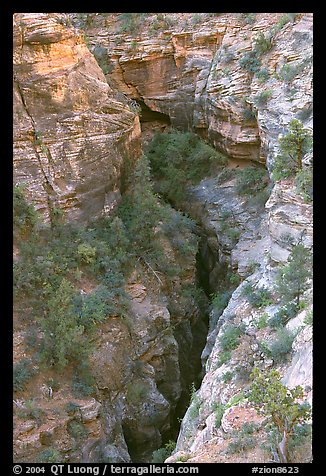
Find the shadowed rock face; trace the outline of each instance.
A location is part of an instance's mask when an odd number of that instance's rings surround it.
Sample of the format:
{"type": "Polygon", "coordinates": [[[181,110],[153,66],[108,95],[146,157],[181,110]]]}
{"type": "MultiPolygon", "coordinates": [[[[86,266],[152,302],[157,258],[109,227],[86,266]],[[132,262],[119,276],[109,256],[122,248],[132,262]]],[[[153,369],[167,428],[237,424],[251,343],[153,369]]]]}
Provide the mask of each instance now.
{"type": "Polygon", "coordinates": [[[112,208],[119,196],[119,183],[124,157],[127,153],[136,158],[140,154],[139,136],[140,132],[139,121],[126,105],[116,99],[93,55],[89,52],[81,35],[75,29],[66,27],[60,23],[61,14],[21,13],[14,15],[14,181],[26,184],[27,196],[44,215],[45,220],[49,219],[51,212],[54,208],[61,208],[69,219],[83,220],[98,214],[106,207],[112,208]]]}

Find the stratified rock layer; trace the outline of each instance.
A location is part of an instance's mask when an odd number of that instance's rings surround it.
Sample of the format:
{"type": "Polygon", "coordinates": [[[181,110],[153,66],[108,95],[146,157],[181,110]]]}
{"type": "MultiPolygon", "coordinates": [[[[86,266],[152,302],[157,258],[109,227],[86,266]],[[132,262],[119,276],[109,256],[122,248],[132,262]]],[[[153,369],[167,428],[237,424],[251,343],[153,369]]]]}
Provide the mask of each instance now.
{"type": "Polygon", "coordinates": [[[108,211],[114,206],[119,197],[121,171],[125,155],[136,157],[140,152],[139,137],[140,131],[138,118],[125,105],[115,98],[115,94],[108,84],[94,57],[89,51],[81,34],[74,29],[64,26],[61,15],[34,13],[14,14],[14,181],[26,185],[26,195],[44,215],[46,220],[56,208],[63,210],[68,218],[82,220],[98,215],[105,207],[108,211]]]}

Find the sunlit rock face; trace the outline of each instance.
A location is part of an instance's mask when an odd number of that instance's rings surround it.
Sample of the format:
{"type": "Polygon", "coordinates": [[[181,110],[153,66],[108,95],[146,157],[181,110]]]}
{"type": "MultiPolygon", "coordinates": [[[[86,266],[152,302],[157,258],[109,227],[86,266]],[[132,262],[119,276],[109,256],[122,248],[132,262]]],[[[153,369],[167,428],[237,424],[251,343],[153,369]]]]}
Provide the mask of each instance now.
{"type": "Polygon", "coordinates": [[[79,32],[62,24],[62,18],[60,14],[20,13],[14,16],[14,181],[20,184],[25,184],[27,196],[44,215],[45,220],[49,219],[51,210],[60,208],[69,219],[83,220],[98,214],[105,208],[113,207],[118,198],[122,165],[126,154],[136,157],[139,152],[139,121],[126,105],[115,98],[115,93],[107,83],[102,72],[79,32]]]}

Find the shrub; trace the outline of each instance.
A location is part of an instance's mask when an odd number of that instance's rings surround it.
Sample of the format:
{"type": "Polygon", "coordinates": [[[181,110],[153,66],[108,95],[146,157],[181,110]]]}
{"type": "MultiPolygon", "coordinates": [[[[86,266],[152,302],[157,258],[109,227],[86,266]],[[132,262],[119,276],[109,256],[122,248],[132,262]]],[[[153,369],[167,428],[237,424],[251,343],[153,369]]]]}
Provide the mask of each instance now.
{"type": "Polygon", "coordinates": [[[36,420],[38,426],[40,426],[43,424],[45,415],[46,415],[45,411],[36,405],[35,401],[31,400],[29,400],[25,402],[25,407],[21,409],[19,409],[18,414],[20,418],[27,419],[32,419],[36,420]]]}
{"type": "Polygon", "coordinates": [[[307,312],[305,317],[304,320],[304,324],[307,325],[313,325],[313,311],[308,311],[310,312],[307,312]]]}
{"type": "Polygon", "coordinates": [[[149,158],[154,178],[157,182],[158,192],[173,203],[179,203],[185,199],[187,186],[191,184],[196,184],[204,177],[210,174],[213,167],[218,167],[223,168],[226,164],[226,160],[225,156],[215,150],[210,146],[201,140],[194,134],[189,132],[183,133],[173,131],[168,134],[156,134],[147,148],[147,154],[149,158]]]}
{"type": "Polygon", "coordinates": [[[231,240],[233,244],[237,243],[241,234],[240,230],[236,228],[228,228],[226,232],[226,236],[231,240]]]}
{"type": "Polygon", "coordinates": [[[219,367],[226,363],[230,361],[231,357],[231,352],[229,351],[224,351],[220,353],[219,354],[219,358],[217,364],[218,368],[219,367]]]}
{"type": "Polygon", "coordinates": [[[236,178],[236,191],[241,195],[248,195],[255,194],[263,190],[266,186],[268,182],[268,174],[265,168],[254,166],[248,166],[248,167],[238,170],[236,178]]]}
{"type": "Polygon", "coordinates": [[[270,327],[273,329],[275,329],[283,327],[282,319],[279,313],[275,313],[269,320],[268,323],[269,327],[270,327]]]}
{"type": "Polygon", "coordinates": [[[128,402],[133,403],[138,403],[142,401],[147,395],[149,390],[148,391],[147,385],[146,385],[142,382],[136,382],[128,385],[126,397],[128,402]]]}
{"type": "Polygon", "coordinates": [[[73,301],[75,292],[70,282],[63,278],[58,288],[49,300],[47,317],[41,323],[42,329],[44,333],[42,353],[42,357],[49,366],[54,365],[61,369],[65,367],[72,362],[78,363],[84,359],[88,352],[88,348],[87,341],[84,335],[84,327],[79,324],[78,317],[74,311],[73,301]]]}
{"type": "Polygon", "coordinates": [[[222,418],[225,411],[225,405],[224,405],[220,403],[215,403],[214,405],[215,423],[215,427],[218,428],[220,427],[222,418]]]}
{"type": "Polygon", "coordinates": [[[246,297],[249,303],[256,308],[265,307],[273,303],[272,298],[271,292],[267,288],[263,286],[259,288],[254,289],[252,284],[251,283],[247,283],[243,288],[242,294],[246,297]]]}
{"type": "Polygon", "coordinates": [[[24,358],[18,362],[13,368],[13,388],[14,392],[21,391],[25,389],[28,382],[35,373],[31,359],[24,358]]]}
{"type": "Polygon", "coordinates": [[[84,425],[81,423],[73,420],[67,423],[67,430],[70,436],[71,436],[75,439],[80,439],[86,436],[88,432],[84,425]]]}
{"type": "Polygon", "coordinates": [[[283,80],[283,81],[287,83],[291,83],[294,79],[302,70],[304,66],[302,63],[290,64],[292,63],[285,63],[281,68],[278,74],[279,78],[283,80]]]}
{"type": "Polygon", "coordinates": [[[307,120],[312,116],[313,110],[313,105],[311,102],[308,106],[302,109],[298,112],[296,116],[298,120],[299,120],[302,122],[307,120]]]}
{"type": "Polygon", "coordinates": [[[228,371],[224,373],[222,377],[222,381],[225,383],[227,383],[231,381],[233,376],[233,372],[229,371],[228,371]]]}
{"type": "Polygon", "coordinates": [[[178,456],[175,461],[178,462],[185,462],[189,460],[192,456],[191,454],[183,454],[185,455],[178,456]]]}
{"type": "Polygon", "coordinates": [[[292,303],[288,303],[288,304],[279,309],[274,315],[268,322],[268,324],[271,328],[275,328],[285,326],[290,319],[294,317],[297,313],[298,312],[298,308],[296,304],[292,303]]]}
{"type": "Polygon", "coordinates": [[[245,399],[245,395],[243,391],[240,391],[240,392],[232,396],[226,405],[226,408],[229,408],[236,405],[241,402],[245,399]]]}
{"type": "Polygon", "coordinates": [[[201,403],[202,403],[200,398],[199,397],[196,392],[197,392],[194,383],[191,384],[190,393],[190,400],[189,411],[189,415],[191,419],[195,419],[198,418],[200,410],[201,403]]]}
{"type": "Polygon", "coordinates": [[[119,19],[120,25],[119,32],[123,33],[124,32],[132,34],[132,33],[136,33],[136,32],[140,26],[141,16],[143,14],[137,13],[122,13],[119,15],[119,19]]]}
{"type": "Polygon", "coordinates": [[[16,239],[22,237],[26,233],[30,233],[36,225],[37,221],[37,214],[33,206],[27,203],[25,196],[25,187],[22,185],[15,185],[13,192],[13,224],[14,238],[16,239]]]}
{"type": "Polygon", "coordinates": [[[222,312],[227,305],[230,298],[233,292],[227,291],[219,293],[212,295],[212,298],[211,303],[214,309],[218,312],[222,312]]]}
{"type": "Polygon", "coordinates": [[[259,330],[267,327],[268,324],[267,323],[269,316],[267,313],[263,313],[257,320],[255,324],[259,330]]]}
{"type": "Polygon", "coordinates": [[[241,429],[241,433],[245,434],[250,435],[254,433],[259,431],[260,425],[252,422],[245,422],[242,427],[241,429]]]}
{"type": "Polygon", "coordinates": [[[295,426],[293,432],[290,436],[289,443],[289,452],[291,453],[304,444],[311,441],[312,428],[312,424],[303,423],[303,424],[295,426]]]}
{"type": "Polygon", "coordinates": [[[271,49],[272,45],[273,35],[265,36],[263,32],[259,32],[255,39],[254,40],[254,50],[259,58],[261,56],[271,49]]]}
{"type": "Polygon", "coordinates": [[[65,405],[65,409],[68,414],[69,415],[73,415],[80,411],[80,406],[77,404],[71,401],[65,405]]]}
{"type": "Polygon", "coordinates": [[[259,93],[254,96],[253,100],[256,106],[259,107],[266,106],[268,102],[272,95],[272,90],[268,89],[259,93]]]}
{"type": "Polygon", "coordinates": [[[303,195],[304,199],[308,202],[313,200],[313,174],[312,167],[305,167],[298,171],[295,176],[295,184],[297,191],[303,195]]]}
{"type": "Polygon", "coordinates": [[[196,13],[192,16],[191,21],[192,25],[198,25],[201,21],[202,19],[200,14],[196,13]]]}
{"type": "Polygon", "coordinates": [[[242,333],[241,329],[238,327],[233,325],[229,325],[224,328],[223,333],[219,338],[219,342],[222,349],[222,351],[230,351],[235,349],[239,344],[239,340],[242,333]]]}
{"type": "Polygon", "coordinates": [[[164,463],[165,460],[172,454],[174,450],[176,445],[175,441],[170,440],[169,442],[164,445],[164,447],[160,448],[152,453],[152,456],[151,463],[164,463]]]}
{"type": "Polygon", "coordinates": [[[78,398],[89,397],[87,396],[93,395],[96,389],[96,383],[94,378],[91,373],[89,368],[89,364],[87,360],[85,360],[79,364],[72,379],[71,389],[75,397],[78,398]]]}
{"type": "Polygon", "coordinates": [[[93,326],[104,321],[106,317],[110,314],[116,314],[118,310],[118,307],[116,303],[116,294],[103,285],[99,285],[93,292],[81,298],[81,306],[79,317],[79,321],[81,325],[88,329],[93,326]]]}
{"type": "Polygon", "coordinates": [[[257,70],[256,76],[259,83],[261,84],[265,82],[269,79],[270,75],[269,70],[266,68],[261,68],[258,72],[257,70]]]}
{"type": "Polygon", "coordinates": [[[24,338],[24,342],[27,348],[27,349],[34,350],[38,349],[40,343],[39,328],[36,326],[30,326],[26,331],[24,338]]]}
{"type": "Polygon", "coordinates": [[[249,107],[246,107],[242,112],[242,117],[245,122],[251,122],[255,120],[256,120],[256,116],[254,111],[249,107]]]}
{"type": "Polygon", "coordinates": [[[114,67],[114,65],[110,60],[108,54],[108,50],[100,45],[96,45],[92,52],[96,59],[103,72],[105,75],[112,71],[114,67]]]}
{"type": "Polygon", "coordinates": [[[89,264],[94,263],[96,255],[96,248],[93,247],[86,243],[82,243],[78,245],[77,250],[77,257],[80,262],[83,263],[89,264]]]}
{"type": "Polygon", "coordinates": [[[272,343],[268,344],[269,349],[272,359],[276,362],[282,362],[286,360],[288,354],[292,349],[292,344],[295,337],[293,333],[289,331],[285,328],[281,328],[277,330],[276,339],[272,343]]]}
{"type": "Polygon", "coordinates": [[[236,174],[236,170],[234,169],[228,168],[224,168],[218,175],[216,181],[217,184],[221,184],[234,178],[236,174]]]}
{"type": "Polygon", "coordinates": [[[45,449],[39,453],[38,458],[37,458],[39,463],[58,463],[62,462],[63,457],[62,456],[58,450],[53,448],[47,448],[45,449]]]}
{"type": "Polygon", "coordinates": [[[241,278],[236,272],[232,273],[233,272],[229,273],[227,277],[229,280],[230,284],[234,286],[238,286],[239,285],[241,281],[241,278]]]}
{"type": "Polygon", "coordinates": [[[132,40],[130,44],[129,50],[130,49],[132,51],[136,49],[137,49],[138,44],[136,40],[132,40]]]}
{"type": "Polygon", "coordinates": [[[261,63],[257,56],[256,52],[254,51],[251,51],[244,53],[239,60],[239,66],[243,69],[252,74],[257,73],[261,67],[261,63]]]}
{"type": "Polygon", "coordinates": [[[247,451],[247,450],[255,448],[257,444],[257,441],[255,437],[241,435],[231,441],[228,445],[227,450],[226,450],[228,454],[233,454],[247,451]]]}
{"type": "Polygon", "coordinates": [[[256,14],[254,13],[243,13],[242,16],[243,19],[245,24],[252,24],[254,23],[256,18],[256,14]]]}

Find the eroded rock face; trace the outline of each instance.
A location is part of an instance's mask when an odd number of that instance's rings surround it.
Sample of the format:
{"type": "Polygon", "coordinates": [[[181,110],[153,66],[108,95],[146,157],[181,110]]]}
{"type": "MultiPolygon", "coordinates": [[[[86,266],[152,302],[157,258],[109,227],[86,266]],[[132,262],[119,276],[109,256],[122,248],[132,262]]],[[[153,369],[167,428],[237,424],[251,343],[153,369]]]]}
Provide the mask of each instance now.
{"type": "Polygon", "coordinates": [[[27,196],[43,214],[45,220],[49,218],[53,209],[60,208],[69,219],[83,220],[100,214],[105,207],[109,211],[115,204],[119,196],[121,172],[125,154],[136,158],[140,152],[139,133],[139,121],[126,105],[117,100],[92,54],[88,50],[80,33],[62,24],[61,14],[20,13],[14,15],[14,181],[19,184],[25,184],[27,196]]]}
{"type": "Polygon", "coordinates": [[[134,34],[121,32],[119,15],[93,16],[91,23],[86,29],[92,47],[99,45],[107,50],[110,68],[107,78],[129,97],[143,100],[152,110],[164,113],[170,117],[172,126],[196,131],[216,146],[235,158],[266,162],[270,168],[277,146],[278,136],[296,114],[305,113],[303,121],[310,126],[312,119],[312,20],[312,14],[298,14],[293,21],[289,21],[274,34],[272,47],[259,58],[259,69],[266,71],[264,79],[241,66],[240,59],[254,48],[258,32],[268,36],[282,19],[282,14],[256,13],[251,21],[246,21],[244,14],[221,14],[214,18],[204,17],[194,27],[191,14],[175,14],[173,25],[162,29],[158,28],[154,35],[149,33],[151,22],[155,22],[155,15],[142,20],[141,24],[134,34]],[[259,104],[260,93],[267,94],[267,100],[259,104]]]}

